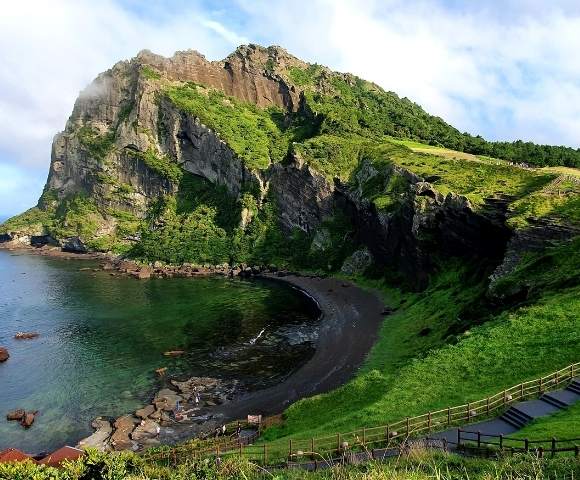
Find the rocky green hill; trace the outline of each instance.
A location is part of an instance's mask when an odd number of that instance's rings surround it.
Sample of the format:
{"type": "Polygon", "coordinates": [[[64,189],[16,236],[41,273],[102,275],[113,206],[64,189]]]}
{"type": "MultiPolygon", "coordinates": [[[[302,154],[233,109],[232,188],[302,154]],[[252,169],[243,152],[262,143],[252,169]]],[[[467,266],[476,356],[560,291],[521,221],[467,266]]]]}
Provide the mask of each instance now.
{"type": "Polygon", "coordinates": [[[146,261],[158,260],[174,263],[258,263],[337,272],[351,254],[344,271],[387,270],[398,272],[415,287],[424,287],[440,256],[483,258],[501,274],[513,267],[523,252],[540,248],[548,241],[571,238],[578,233],[578,197],[580,182],[576,168],[549,170],[530,165],[578,165],[579,152],[571,149],[523,144],[492,143],[462,133],[409,100],[352,75],[333,72],[323,66],[302,62],[279,47],[241,46],[223,61],[211,62],[195,51],[179,52],[169,59],[144,51],[98,76],[80,95],[64,131],[55,137],[48,181],[38,206],[2,224],[3,239],[35,244],[54,243],[71,250],[91,249],[125,254],[146,261]],[[460,148],[465,154],[440,147],[460,148]],[[497,155],[503,160],[474,154],[497,155]]]}
{"type": "Polygon", "coordinates": [[[344,276],[381,291],[394,312],[386,318],[381,336],[358,376],[339,390],[296,403],[286,412],[284,424],[266,431],[266,438],[285,444],[287,435],[307,437],[374,425],[479,398],[577,361],[580,326],[580,170],[579,150],[522,143],[491,142],[460,132],[413,102],[359,78],[298,60],[280,47],[242,46],[222,61],[210,62],[195,51],[179,52],[169,59],[145,51],[99,75],[80,95],[64,130],[55,137],[48,180],[38,206],[0,225],[0,240],[11,244],[54,245],[75,251],[108,251],[146,262],[265,265],[344,276]]]}

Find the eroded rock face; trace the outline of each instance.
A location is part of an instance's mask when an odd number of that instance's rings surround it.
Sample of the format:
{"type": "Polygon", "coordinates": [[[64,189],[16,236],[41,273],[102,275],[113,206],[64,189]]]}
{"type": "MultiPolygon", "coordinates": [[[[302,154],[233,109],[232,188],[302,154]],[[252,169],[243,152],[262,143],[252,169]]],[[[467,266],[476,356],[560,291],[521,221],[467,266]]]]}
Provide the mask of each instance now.
{"type": "Polygon", "coordinates": [[[345,260],[341,268],[341,272],[348,275],[359,275],[364,273],[367,268],[371,265],[373,260],[372,255],[366,247],[356,251],[350,256],[345,260]]]}
{"type": "Polygon", "coordinates": [[[393,166],[383,172],[386,181],[392,176],[401,176],[408,184],[407,189],[389,209],[380,210],[362,195],[362,185],[380,174],[373,166],[363,166],[357,174],[357,184],[352,188],[340,185],[338,207],[348,212],[355,223],[360,242],[367,246],[378,266],[392,268],[407,277],[415,288],[420,289],[427,285],[430,272],[434,270],[433,255],[438,253],[443,255],[473,258],[485,258],[491,262],[501,263],[511,232],[505,225],[505,204],[496,205],[492,200],[487,207],[485,213],[476,212],[466,197],[450,193],[444,196],[432,185],[420,177],[399,167],[393,166]]]}
{"type": "MultiPolygon", "coordinates": [[[[153,200],[177,192],[179,186],[170,178],[159,173],[145,159],[146,153],[174,162],[187,171],[225,188],[238,199],[244,191],[258,192],[257,205],[275,199],[280,226],[287,232],[297,229],[315,237],[313,250],[323,248],[325,234],[319,231],[321,224],[339,210],[349,216],[356,228],[356,242],[367,249],[378,268],[392,267],[410,279],[418,288],[425,285],[434,266],[430,252],[437,251],[447,255],[473,256],[486,255],[500,263],[510,232],[504,227],[505,205],[490,202],[484,213],[476,212],[465,197],[452,194],[444,196],[425,179],[399,166],[376,166],[364,160],[347,186],[327,178],[308,165],[296,154],[290,154],[284,161],[258,171],[249,168],[220,137],[195,116],[178,109],[159,91],[172,81],[193,82],[220,89],[226,94],[262,107],[277,106],[286,111],[313,116],[304,105],[304,97],[284,80],[282,73],[294,65],[303,68],[307,65],[278,47],[264,48],[250,45],[241,47],[223,61],[211,63],[196,51],[179,52],[169,59],[144,51],[129,61],[121,62],[99,76],[79,97],[64,132],[55,137],[47,188],[61,199],[72,193],[82,192],[94,199],[102,212],[120,210],[142,219],[153,200]],[[398,176],[406,186],[406,191],[393,200],[392,209],[378,208],[366,198],[364,185],[379,177],[387,179],[398,176]],[[95,134],[99,142],[90,144],[95,134]],[[144,69],[152,69],[153,73],[144,74],[144,69]]],[[[103,212],[98,234],[105,235],[115,231],[117,220],[103,212]]],[[[73,251],[87,250],[81,239],[73,238],[65,241],[64,248],[73,251]]],[[[245,209],[239,221],[240,226],[245,229],[252,221],[251,211],[245,209]]],[[[134,276],[145,279],[150,275],[149,270],[135,271],[134,276]]]]}
{"type": "Polygon", "coordinates": [[[490,282],[489,291],[492,296],[499,299],[509,296],[517,295],[520,292],[514,292],[498,291],[496,288],[497,281],[514,270],[526,252],[538,252],[544,249],[546,245],[565,242],[579,235],[580,235],[580,228],[573,224],[563,224],[547,218],[542,219],[531,220],[531,225],[527,228],[517,230],[508,242],[505,254],[503,260],[498,266],[490,277],[490,282]]]}
{"type": "Polygon", "coordinates": [[[276,195],[281,224],[288,230],[297,228],[307,233],[313,233],[323,220],[333,214],[335,205],[334,186],[323,176],[306,165],[302,165],[298,162],[294,162],[287,166],[276,164],[271,166],[268,172],[269,185],[276,195]]]}

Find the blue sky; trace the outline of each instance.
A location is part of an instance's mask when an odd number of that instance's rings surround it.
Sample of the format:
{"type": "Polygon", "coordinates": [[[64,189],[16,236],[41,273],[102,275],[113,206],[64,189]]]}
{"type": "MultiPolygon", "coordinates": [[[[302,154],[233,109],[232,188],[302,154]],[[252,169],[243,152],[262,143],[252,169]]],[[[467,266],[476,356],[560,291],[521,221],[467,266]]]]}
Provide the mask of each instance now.
{"type": "Polygon", "coordinates": [[[580,147],[580,14],[580,2],[565,0],[481,0],[477,2],[454,0],[325,0],[263,1],[238,0],[218,1],[196,0],[5,0],[0,19],[0,216],[15,214],[35,204],[44,184],[49,165],[52,136],[63,129],[78,92],[100,72],[145,48],[164,55],[192,47],[213,60],[222,59],[240,43],[278,44],[305,60],[325,64],[336,70],[350,71],[415,101],[432,113],[440,116],[461,129],[490,139],[523,140],[580,147]]]}

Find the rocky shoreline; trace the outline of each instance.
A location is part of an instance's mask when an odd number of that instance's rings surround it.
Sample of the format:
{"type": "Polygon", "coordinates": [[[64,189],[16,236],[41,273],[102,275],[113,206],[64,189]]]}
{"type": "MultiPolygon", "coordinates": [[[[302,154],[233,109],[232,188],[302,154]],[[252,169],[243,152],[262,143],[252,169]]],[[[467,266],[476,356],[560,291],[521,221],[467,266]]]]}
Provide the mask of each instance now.
{"type": "MultiPolygon", "coordinates": [[[[190,278],[200,276],[217,275],[227,277],[247,277],[266,274],[279,273],[279,269],[273,265],[266,266],[262,265],[254,265],[240,264],[230,265],[226,263],[218,265],[205,264],[201,265],[186,263],[179,265],[167,265],[160,262],[156,262],[149,264],[143,264],[138,262],[122,259],[112,259],[102,263],[102,269],[106,271],[110,271],[111,275],[124,274],[138,279],[161,278],[190,278]]],[[[282,271],[282,275],[289,272],[282,271]]]]}
{"type": "Polygon", "coordinates": [[[103,254],[81,254],[63,253],[44,247],[15,248],[23,252],[59,257],[100,260],[99,268],[83,267],[78,270],[104,271],[112,275],[120,275],[142,280],[153,278],[191,277],[217,275],[227,278],[253,276],[283,282],[299,290],[317,304],[321,313],[313,358],[283,381],[271,387],[249,392],[238,381],[206,377],[192,377],[183,381],[165,376],[166,372],[161,370],[156,373],[163,379],[163,385],[146,405],[134,412],[115,418],[98,417],[91,423],[95,433],[79,441],[78,447],[92,447],[101,450],[128,450],[139,451],[153,446],[176,443],[195,438],[203,438],[220,433],[225,425],[250,415],[274,415],[280,413],[292,403],[302,398],[328,391],[343,384],[353,376],[374,343],[386,312],[384,304],[375,293],[366,291],[340,279],[298,275],[279,269],[275,266],[241,265],[166,265],[156,262],[148,265],[103,254]]]}
{"type": "MultiPolygon", "coordinates": [[[[127,259],[110,253],[98,252],[74,252],[64,250],[60,247],[47,245],[37,247],[14,241],[6,242],[0,242],[0,248],[11,252],[37,255],[65,259],[93,260],[102,261],[100,269],[107,271],[112,275],[123,274],[138,279],[161,278],[188,278],[213,275],[229,277],[246,277],[265,274],[278,273],[279,269],[273,265],[258,265],[238,264],[230,265],[226,263],[217,265],[207,264],[200,265],[188,263],[177,265],[170,265],[159,262],[154,262],[147,264],[127,259]]],[[[286,274],[291,273],[283,270],[281,273],[286,274]]]]}
{"type": "Polygon", "coordinates": [[[159,437],[162,429],[170,430],[179,425],[187,426],[196,431],[196,437],[203,438],[215,434],[217,429],[223,436],[223,415],[212,413],[212,408],[230,402],[239,392],[239,383],[235,380],[224,380],[208,377],[192,377],[184,381],[172,380],[154,395],[152,402],[130,414],[123,415],[115,419],[98,417],[90,424],[96,431],[91,435],[79,441],[77,448],[91,447],[101,451],[118,451],[127,450],[138,451],[161,444],[159,437]]]}

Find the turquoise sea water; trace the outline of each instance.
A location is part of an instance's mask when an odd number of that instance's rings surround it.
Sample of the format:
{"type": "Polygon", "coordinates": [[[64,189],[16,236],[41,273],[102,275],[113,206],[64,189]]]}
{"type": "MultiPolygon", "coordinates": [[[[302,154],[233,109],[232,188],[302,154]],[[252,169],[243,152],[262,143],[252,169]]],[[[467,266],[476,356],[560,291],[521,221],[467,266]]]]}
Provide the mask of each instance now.
{"type": "Polygon", "coordinates": [[[279,382],[311,357],[318,313],[316,307],[299,292],[277,282],[233,280],[220,278],[139,280],[79,269],[97,266],[90,261],[66,260],[0,251],[0,345],[8,348],[12,357],[0,366],[0,448],[13,447],[36,453],[76,442],[92,432],[90,422],[96,415],[116,416],[133,411],[146,403],[161,385],[155,374],[155,369],[167,366],[169,374],[181,378],[193,375],[219,376],[240,379],[250,390],[279,382]],[[5,419],[5,413],[15,407],[40,411],[35,423],[29,431],[5,419]],[[38,331],[41,337],[28,341],[17,341],[13,337],[17,331],[38,331]],[[188,353],[180,358],[163,357],[163,351],[183,349],[188,353]]]}

